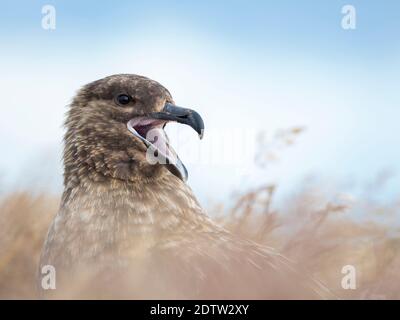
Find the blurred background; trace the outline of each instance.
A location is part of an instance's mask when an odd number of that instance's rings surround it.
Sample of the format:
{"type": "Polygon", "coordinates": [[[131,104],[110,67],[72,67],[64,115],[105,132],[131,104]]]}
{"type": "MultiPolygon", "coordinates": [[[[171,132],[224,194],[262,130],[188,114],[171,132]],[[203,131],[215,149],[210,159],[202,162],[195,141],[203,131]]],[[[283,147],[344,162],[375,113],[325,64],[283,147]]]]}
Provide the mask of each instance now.
{"type": "MultiPolygon", "coordinates": [[[[367,241],[367,254],[358,259],[359,264],[374,261],[375,274],[366,276],[375,285],[356,297],[398,297],[396,287],[391,291],[375,279],[388,266],[398,266],[399,248],[398,232],[400,155],[398,125],[400,114],[400,40],[400,3],[394,0],[370,1],[248,1],[243,0],[187,2],[177,1],[6,1],[1,1],[0,18],[1,73],[0,82],[2,97],[0,105],[0,178],[2,233],[10,238],[0,241],[0,285],[16,288],[14,283],[1,282],[19,251],[8,246],[19,236],[34,236],[34,252],[39,250],[49,220],[56,210],[59,195],[62,191],[62,164],[61,160],[64,114],[76,91],[86,83],[115,73],[134,73],[153,78],[169,89],[178,105],[194,108],[203,116],[206,125],[205,138],[200,142],[190,129],[172,124],[168,129],[171,141],[189,171],[189,182],[202,205],[233,229],[239,210],[267,216],[281,214],[295,224],[312,220],[322,212],[346,212],[345,224],[330,230],[328,243],[341,240],[336,266],[352,262],[347,252],[367,241]],[[56,29],[47,30],[42,27],[43,5],[53,5],[56,11],[56,29]],[[354,6],[356,13],[356,29],[344,29],[342,7],[348,4],[354,6]],[[378,237],[389,252],[375,248],[378,237]],[[341,246],[352,242],[356,247],[345,251],[341,246]],[[262,209],[252,207],[260,199],[262,209]],[[38,215],[46,221],[38,227],[38,215]],[[247,200],[252,205],[243,208],[247,200]],[[352,231],[342,234],[347,227],[352,231]]],[[[265,228],[254,233],[259,241],[272,242],[296,258],[302,250],[279,241],[277,236],[259,239],[260,232],[268,233],[282,223],[275,224],[268,220],[265,228]]],[[[327,280],[341,276],[321,268],[333,263],[326,259],[318,265],[313,257],[327,248],[319,247],[303,259],[327,280]]],[[[316,242],[313,238],[301,243],[304,247],[316,242]]],[[[253,230],[236,230],[253,237],[253,230]]],[[[388,276],[385,283],[392,283],[393,279],[388,276]]],[[[24,268],[14,278],[20,279],[24,268]]]]}

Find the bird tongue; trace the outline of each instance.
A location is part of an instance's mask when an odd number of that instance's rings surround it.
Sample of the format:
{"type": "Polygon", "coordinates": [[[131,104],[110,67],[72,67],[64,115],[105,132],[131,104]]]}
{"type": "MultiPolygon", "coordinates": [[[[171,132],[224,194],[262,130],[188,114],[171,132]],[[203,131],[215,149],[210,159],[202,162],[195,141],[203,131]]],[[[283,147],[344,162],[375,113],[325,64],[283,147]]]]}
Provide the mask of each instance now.
{"type": "Polygon", "coordinates": [[[167,135],[163,128],[159,127],[156,127],[148,131],[146,138],[151,144],[149,147],[148,152],[146,156],[150,163],[158,163],[167,164],[170,171],[184,181],[187,181],[188,173],[186,168],[181,161],[175,151],[171,146],[167,135]]]}
{"type": "MultiPolygon", "coordinates": [[[[173,148],[170,146],[168,137],[165,132],[163,128],[157,127],[150,130],[149,130],[146,136],[146,140],[148,140],[152,145],[156,147],[157,152],[160,153],[163,158],[168,160],[170,164],[175,164],[177,160],[177,155],[173,148]]],[[[162,158],[159,160],[163,160],[162,158]]]]}
{"type": "Polygon", "coordinates": [[[146,155],[146,159],[152,164],[158,163],[167,165],[169,170],[184,181],[186,181],[188,176],[187,170],[179,158],[174,149],[170,146],[168,136],[162,127],[165,122],[159,123],[155,122],[151,123],[146,121],[142,121],[138,122],[132,120],[128,122],[128,128],[133,134],[141,139],[145,143],[148,148],[146,155]]]}

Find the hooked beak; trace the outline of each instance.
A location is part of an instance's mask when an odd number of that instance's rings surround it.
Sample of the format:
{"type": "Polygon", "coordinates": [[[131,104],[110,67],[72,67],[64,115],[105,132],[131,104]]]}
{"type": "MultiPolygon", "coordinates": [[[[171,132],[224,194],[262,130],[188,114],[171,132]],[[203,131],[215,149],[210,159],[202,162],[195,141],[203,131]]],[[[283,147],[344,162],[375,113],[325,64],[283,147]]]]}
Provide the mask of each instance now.
{"type": "Polygon", "coordinates": [[[200,115],[193,110],[176,106],[170,103],[166,103],[162,111],[158,112],[152,113],[147,117],[132,118],[127,125],[129,131],[144,142],[148,149],[146,155],[147,160],[152,164],[161,163],[166,164],[168,169],[182,180],[186,182],[188,177],[188,173],[186,168],[183,164],[174,150],[169,144],[169,140],[164,130],[165,124],[172,121],[188,125],[194,129],[198,134],[201,140],[204,134],[204,123],[200,115]]]}
{"type": "Polygon", "coordinates": [[[149,115],[155,119],[170,121],[174,121],[179,123],[188,125],[194,129],[198,134],[200,139],[202,139],[204,134],[204,123],[201,117],[198,113],[193,110],[176,106],[170,103],[166,103],[162,111],[162,112],[151,113],[153,114],[149,115]]]}

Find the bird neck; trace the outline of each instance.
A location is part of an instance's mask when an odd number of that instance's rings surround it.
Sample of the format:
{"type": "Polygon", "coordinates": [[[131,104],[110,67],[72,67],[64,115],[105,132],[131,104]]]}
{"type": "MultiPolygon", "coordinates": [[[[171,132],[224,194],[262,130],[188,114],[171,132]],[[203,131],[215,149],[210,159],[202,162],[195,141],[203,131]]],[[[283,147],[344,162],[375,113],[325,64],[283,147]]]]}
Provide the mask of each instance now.
{"type": "Polygon", "coordinates": [[[106,181],[98,182],[82,179],[79,184],[73,188],[66,188],[63,196],[61,210],[65,215],[75,214],[74,219],[83,220],[91,224],[101,224],[113,233],[122,228],[130,232],[134,231],[139,233],[175,231],[190,221],[195,223],[199,219],[204,219],[204,213],[189,186],[178,178],[168,172],[157,180],[145,180],[139,183],[110,178],[106,181]]]}

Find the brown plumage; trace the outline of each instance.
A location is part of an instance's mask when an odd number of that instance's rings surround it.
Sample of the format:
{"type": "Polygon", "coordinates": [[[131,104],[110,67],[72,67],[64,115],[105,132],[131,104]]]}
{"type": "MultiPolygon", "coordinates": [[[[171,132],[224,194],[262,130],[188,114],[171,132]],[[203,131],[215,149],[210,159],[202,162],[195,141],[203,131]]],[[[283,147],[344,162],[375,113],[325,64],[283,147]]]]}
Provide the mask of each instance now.
{"type": "Polygon", "coordinates": [[[205,213],[185,181],[185,169],[163,135],[162,127],[169,121],[176,121],[190,125],[201,135],[204,128],[201,118],[194,111],[176,107],[168,90],[158,83],[142,76],[123,74],[108,77],[89,84],[82,88],[72,102],[66,121],[64,160],[64,191],[60,209],[51,226],[43,250],[40,265],[54,265],[57,273],[57,290],[46,290],[45,295],[60,298],[234,298],[312,298],[331,297],[329,291],[294,264],[272,249],[237,237],[215,224],[205,213]],[[168,163],[150,163],[146,155],[149,148],[153,148],[160,160],[168,159],[168,163]],[[158,142],[143,138],[152,129],[160,136],[158,142]],[[160,142],[165,142],[166,146],[162,147],[160,142]]]}

